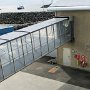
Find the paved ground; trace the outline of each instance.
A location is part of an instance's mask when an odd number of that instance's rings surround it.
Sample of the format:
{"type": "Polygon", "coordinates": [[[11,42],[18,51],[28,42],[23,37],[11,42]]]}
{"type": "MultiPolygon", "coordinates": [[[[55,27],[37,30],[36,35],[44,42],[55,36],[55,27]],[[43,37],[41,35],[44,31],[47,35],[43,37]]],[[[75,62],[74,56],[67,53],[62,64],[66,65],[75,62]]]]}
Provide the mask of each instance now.
{"type": "Polygon", "coordinates": [[[30,65],[21,71],[12,76],[4,81],[0,83],[0,90],[90,90],[90,73],[82,71],[69,68],[61,66],[54,65],[49,64],[48,65],[47,60],[51,59],[49,57],[45,57],[36,62],[31,65],[30,65]],[[57,66],[58,70],[54,73],[53,74],[47,71],[54,67],[56,67],[57,66]]]}

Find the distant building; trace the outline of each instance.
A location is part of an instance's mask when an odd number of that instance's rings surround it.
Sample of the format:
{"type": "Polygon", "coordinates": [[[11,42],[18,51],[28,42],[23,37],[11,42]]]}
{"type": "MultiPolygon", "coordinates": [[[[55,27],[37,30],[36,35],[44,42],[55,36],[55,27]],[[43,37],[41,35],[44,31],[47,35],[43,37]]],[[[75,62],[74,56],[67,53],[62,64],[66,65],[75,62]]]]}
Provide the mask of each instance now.
{"type": "Polygon", "coordinates": [[[57,60],[58,64],[59,64],[67,66],[81,69],[85,70],[90,71],[90,0],[58,0],[58,1],[53,3],[48,9],[50,11],[55,12],[55,15],[59,17],[60,16],[73,16],[74,18],[74,38],[75,38],[74,42],[70,43],[71,42],[67,43],[61,47],[60,46],[57,50],[57,60]]]}

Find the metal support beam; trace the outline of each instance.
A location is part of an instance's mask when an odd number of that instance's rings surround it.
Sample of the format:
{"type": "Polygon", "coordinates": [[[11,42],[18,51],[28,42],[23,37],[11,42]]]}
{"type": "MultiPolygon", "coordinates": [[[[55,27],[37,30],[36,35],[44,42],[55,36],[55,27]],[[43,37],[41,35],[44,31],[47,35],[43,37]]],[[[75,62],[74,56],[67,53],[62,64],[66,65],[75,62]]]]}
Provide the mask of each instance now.
{"type": "Polygon", "coordinates": [[[42,47],[41,42],[41,38],[40,29],[39,32],[39,39],[40,45],[41,57],[42,55],[42,48],[41,50],[42,47]]]}
{"type": "Polygon", "coordinates": [[[24,52],[23,46],[22,37],[20,38],[21,40],[21,46],[22,44],[21,48],[22,46],[22,50],[24,61],[24,66],[26,66],[25,59],[24,55],[25,57],[24,52]]]}
{"type": "Polygon", "coordinates": [[[32,35],[30,33],[30,36],[32,48],[33,59],[34,61],[34,51],[33,48],[34,50],[33,45],[32,35]]]}
{"type": "Polygon", "coordinates": [[[11,40],[10,42],[10,46],[12,57],[14,69],[15,74],[16,72],[15,65],[15,61],[14,60],[12,47],[11,40]]]}
{"type": "Polygon", "coordinates": [[[2,74],[3,80],[5,79],[3,69],[1,61],[1,57],[0,60],[0,69],[2,70],[2,74]]]}
{"type": "Polygon", "coordinates": [[[49,46],[48,39],[48,35],[47,26],[46,29],[46,35],[47,41],[48,51],[49,53],[49,46]]]}

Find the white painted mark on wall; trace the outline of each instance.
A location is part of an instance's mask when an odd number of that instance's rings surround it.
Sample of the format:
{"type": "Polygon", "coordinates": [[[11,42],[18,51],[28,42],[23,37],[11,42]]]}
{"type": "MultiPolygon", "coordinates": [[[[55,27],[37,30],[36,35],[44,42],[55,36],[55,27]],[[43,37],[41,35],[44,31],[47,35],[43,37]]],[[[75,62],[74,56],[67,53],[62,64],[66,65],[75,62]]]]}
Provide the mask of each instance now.
{"type": "Polygon", "coordinates": [[[63,65],[67,66],[71,66],[71,49],[69,48],[63,48],[63,65]]]}

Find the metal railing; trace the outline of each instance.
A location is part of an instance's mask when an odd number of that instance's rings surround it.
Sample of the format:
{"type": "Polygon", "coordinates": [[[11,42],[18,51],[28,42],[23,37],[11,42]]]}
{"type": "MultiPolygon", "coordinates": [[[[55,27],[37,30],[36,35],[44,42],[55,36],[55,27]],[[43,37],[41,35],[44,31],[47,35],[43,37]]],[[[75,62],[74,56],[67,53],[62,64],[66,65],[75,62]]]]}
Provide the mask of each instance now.
{"type": "MultiPolygon", "coordinates": [[[[1,81],[12,75],[22,69],[28,65],[32,63],[41,57],[44,56],[49,53],[56,49],[58,47],[71,40],[72,38],[71,31],[72,33],[72,25],[71,27],[72,22],[73,21],[71,21],[67,18],[64,19],[59,21],[46,26],[37,30],[31,31],[33,32],[28,32],[27,33],[27,34],[21,36],[17,38],[9,40],[4,38],[4,39],[0,37],[2,41],[5,40],[6,40],[6,42],[1,44],[0,47],[0,81],[1,81]]],[[[15,32],[26,32],[27,31],[20,30],[15,32]]],[[[59,17],[58,19],[60,19],[59,17]]]]}

